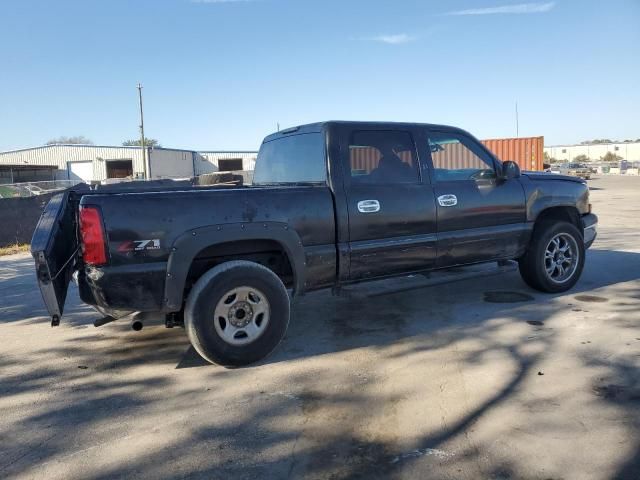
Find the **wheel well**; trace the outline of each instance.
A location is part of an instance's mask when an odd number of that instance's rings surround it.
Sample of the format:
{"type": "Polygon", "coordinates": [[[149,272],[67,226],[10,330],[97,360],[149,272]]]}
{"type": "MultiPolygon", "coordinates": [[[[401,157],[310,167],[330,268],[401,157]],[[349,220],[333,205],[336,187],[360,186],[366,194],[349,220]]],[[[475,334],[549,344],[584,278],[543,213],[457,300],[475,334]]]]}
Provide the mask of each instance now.
{"type": "Polygon", "coordinates": [[[564,206],[559,207],[553,207],[543,210],[538,216],[535,223],[536,228],[541,223],[545,221],[563,221],[568,222],[576,226],[581,231],[583,230],[578,210],[574,207],[564,206]]]}
{"type": "Polygon", "coordinates": [[[289,257],[281,244],[273,240],[247,240],[228,242],[211,245],[201,250],[194,258],[190,266],[185,285],[185,299],[193,285],[205,272],[222,263],[233,260],[245,260],[258,263],[272,270],[282,281],[287,288],[291,288],[294,283],[294,273],[289,257]]]}

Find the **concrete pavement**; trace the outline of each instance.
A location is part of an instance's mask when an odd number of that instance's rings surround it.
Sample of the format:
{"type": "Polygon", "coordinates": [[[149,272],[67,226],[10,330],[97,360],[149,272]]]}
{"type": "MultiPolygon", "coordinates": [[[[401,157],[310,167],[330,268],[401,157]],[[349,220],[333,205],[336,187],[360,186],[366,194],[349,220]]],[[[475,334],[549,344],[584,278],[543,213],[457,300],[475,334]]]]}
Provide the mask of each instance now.
{"type": "Polygon", "coordinates": [[[61,327],[50,329],[36,285],[30,256],[0,257],[0,478],[96,479],[119,478],[256,478],[585,479],[640,479],[640,222],[639,218],[640,178],[602,177],[591,180],[593,209],[600,217],[599,237],[588,255],[583,278],[571,293],[549,296],[529,289],[515,273],[420,289],[422,278],[417,276],[350,288],[344,297],[334,298],[324,291],[297,300],[287,338],[275,353],[261,364],[239,370],[207,365],[193,352],[183,330],[152,326],[135,333],[119,322],[95,329],[91,323],[98,315],[80,302],[73,288],[61,327]]]}

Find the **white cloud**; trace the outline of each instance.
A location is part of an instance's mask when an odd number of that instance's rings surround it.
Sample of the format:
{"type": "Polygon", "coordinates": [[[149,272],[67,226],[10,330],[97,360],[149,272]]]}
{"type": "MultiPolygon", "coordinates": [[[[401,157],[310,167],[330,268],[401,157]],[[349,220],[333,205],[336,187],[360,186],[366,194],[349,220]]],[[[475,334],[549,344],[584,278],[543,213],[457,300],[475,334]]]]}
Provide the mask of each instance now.
{"type": "Polygon", "coordinates": [[[444,15],[480,15],[503,14],[525,14],[542,13],[547,12],[554,8],[556,2],[547,2],[545,3],[525,3],[508,5],[493,7],[489,7],[461,10],[448,12],[444,15]]]}
{"type": "Polygon", "coordinates": [[[365,40],[374,41],[394,45],[404,44],[416,40],[416,37],[403,33],[399,34],[379,35],[378,36],[370,37],[365,38],[365,40]]]}

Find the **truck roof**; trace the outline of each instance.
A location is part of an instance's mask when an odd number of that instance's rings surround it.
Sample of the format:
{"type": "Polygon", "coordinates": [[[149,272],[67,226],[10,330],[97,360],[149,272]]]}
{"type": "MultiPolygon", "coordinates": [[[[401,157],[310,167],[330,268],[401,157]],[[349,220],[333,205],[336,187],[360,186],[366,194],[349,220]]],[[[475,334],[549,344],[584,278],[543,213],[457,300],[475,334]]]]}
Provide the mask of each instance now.
{"type": "Polygon", "coordinates": [[[313,133],[322,132],[325,127],[331,125],[361,125],[362,127],[373,126],[379,126],[390,125],[396,127],[407,127],[422,126],[434,128],[440,128],[449,130],[462,132],[466,134],[469,133],[457,127],[446,125],[415,122],[401,122],[379,121],[356,121],[334,120],[325,121],[306,124],[290,127],[270,134],[265,137],[263,141],[266,142],[288,134],[313,133]]]}

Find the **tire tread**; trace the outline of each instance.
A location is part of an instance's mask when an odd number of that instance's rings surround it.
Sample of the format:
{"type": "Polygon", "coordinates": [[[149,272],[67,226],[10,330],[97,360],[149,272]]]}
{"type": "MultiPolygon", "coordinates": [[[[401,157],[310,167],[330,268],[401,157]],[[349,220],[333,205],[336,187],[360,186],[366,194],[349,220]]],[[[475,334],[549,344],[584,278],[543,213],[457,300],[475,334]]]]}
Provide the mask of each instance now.
{"type": "MultiPolygon", "coordinates": [[[[287,329],[290,315],[289,306],[289,299],[287,291],[281,280],[273,271],[262,265],[254,262],[243,260],[233,260],[218,265],[205,272],[197,281],[190,292],[184,309],[185,329],[191,344],[200,356],[211,363],[227,366],[243,366],[265,358],[275,349],[282,340],[287,329]],[[272,282],[272,286],[279,290],[279,294],[282,298],[286,297],[286,307],[285,323],[282,334],[276,343],[269,346],[268,351],[250,357],[245,360],[221,352],[217,352],[202,335],[195,315],[204,294],[215,282],[222,281],[226,275],[238,268],[249,269],[265,275],[272,282]]],[[[269,321],[278,321],[273,318],[269,321]]],[[[253,344],[248,344],[245,348],[253,344]]]]}
{"type": "Polygon", "coordinates": [[[530,244],[526,252],[518,261],[520,274],[523,280],[531,287],[537,290],[547,293],[557,293],[566,291],[573,287],[580,277],[583,269],[585,258],[585,252],[582,235],[575,225],[570,222],[546,220],[535,227],[530,244]],[[563,284],[557,284],[549,281],[544,270],[544,266],[540,263],[540,259],[543,255],[543,251],[551,236],[562,231],[568,233],[575,237],[578,246],[580,257],[578,266],[571,280],[563,284]]]}

